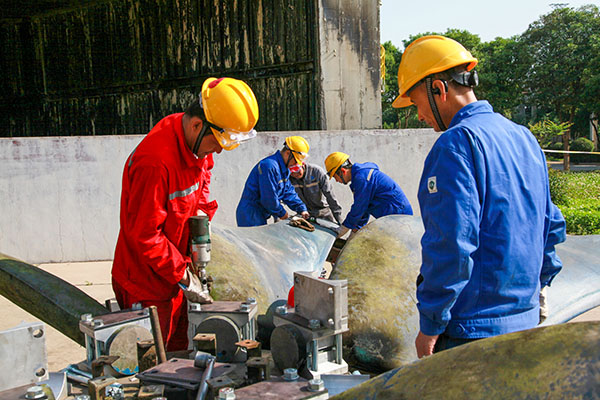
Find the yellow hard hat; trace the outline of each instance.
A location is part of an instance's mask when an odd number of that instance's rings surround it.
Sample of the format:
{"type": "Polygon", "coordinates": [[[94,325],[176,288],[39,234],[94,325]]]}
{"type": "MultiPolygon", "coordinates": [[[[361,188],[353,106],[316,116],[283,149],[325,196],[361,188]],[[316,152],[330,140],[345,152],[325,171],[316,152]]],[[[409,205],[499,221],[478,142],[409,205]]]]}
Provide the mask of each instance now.
{"type": "Polygon", "coordinates": [[[285,145],[292,153],[295,159],[299,165],[302,165],[305,159],[308,158],[309,145],[305,138],[298,136],[290,136],[285,138],[285,145]]]}
{"type": "Polygon", "coordinates": [[[212,132],[223,149],[228,150],[234,149],[242,142],[253,138],[257,135],[254,129],[259,116],[258,103],[252,90],[245,82],[232,78],[209,78],[202,84],[201,98],[205,116],[211,127],[212,132]]]}
{"type": "Polygon", "coordinates": [[[399,95],[391,105],[395,108],[409,107],[412,103],[406,92],[422,79],[430,75],[447,70],[460,65],[468,64],[467,71],[471,71],[477,64],[477,59],[457,41],[443,36],[433,35],[422,37],[412,42],[405,50],[402,56],[398,71],[398,75],[399,95]]]}
{"type": "Polygon", "coordinates": [[[349,155],[342,152],[334,152],[327,156],[325,160],[325,168],[331,180],[337,171],[350,157],[349,155]]]}

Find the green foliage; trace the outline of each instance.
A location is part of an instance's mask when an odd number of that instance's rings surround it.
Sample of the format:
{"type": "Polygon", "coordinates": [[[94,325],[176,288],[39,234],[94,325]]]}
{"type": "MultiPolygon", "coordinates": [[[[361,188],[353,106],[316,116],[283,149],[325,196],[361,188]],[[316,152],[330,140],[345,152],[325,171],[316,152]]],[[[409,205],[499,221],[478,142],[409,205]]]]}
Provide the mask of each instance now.
{"type": "Polygon", "coordinates": [[[526,76],[527,87],[530,92],[530,101],[546,113],[553,113],[557,119],[572,122],[578,108],[584,105],[587,101],[585,97],[585,86],[591,76],[597,76],[600,72],[598,65],[590,65],[590,51],[598,40],[600,33],[600,14],[597,6],[587,5],[576,10],[569,7],[560,7],[534,21],[521,38],[531,56],[531,62],[529,70],[526,76]]]}
{"type": "Polygon", "coordinates": [[[545,149],[549,147],[555,141],[557,137],[561,136],[570,128],[572,124],[568,123],[556,123],[551,120],[544,120],[534,124],[528,126],[530,130],[536,138],[541,147],[545,149]]]}
{"type": "MultiPolygon", "coordinates": [[[[594,145],[592,141],[584,137],[580,137],[572,141],[571,145],[570,150],[575,151],[590,152],[594,152],[594,145]]],[[[596,162],[600,162],[600,158],[598,155],[588,154],[573,154],[571,157],[571,162],[576,163],[596,162]]]]}
{"type": "MultiPolygon", "coordinates": [[[[566,121],[572,125],[573,132],[568,132],[568,136],[574,137],[587,131],[590,113],[600,114],[600,29],[600,12],[598,7],[592,4],[577,8],[557,4],[553,11],[532,22],[526,32],[508,39],[498,38],[490,42],[481,42],[480,37],[465,30],[449,29],[445,32],[426,32],[412,35],[401,43],[406,47],[414,40],[426,35],[439,34],[455,39],[466,47],[479,61],[478,68],[481,83],[476,90],[478,98],[488,100],[497,111],[516,122],[525,125],[545,120],[566,121]]],[[[412,128],[425,126],[419,120],[413,107],[390,111],[392,101],[397,95],[397,70],[403,52],[387,41],[386,46],[386,67],[388,75],[386,79],[386,92],[382,98],[383,125],[404,128],[412,128]]]]}
{"type": "Polygon", "coordinates": [[[594,145],[592,141],[586,138],[581,137],[581,138],[576,139],[572,142],[571,146],[571,150],[575,151],[579,151],[592,152],[594,149],[594,145]]]}
{"type": "MultiPolygon", "coordinates": [[[[480,86],[476,89],[478,98],[487,100],[493,105],[494,109],[509,118],[513,117],[513,112],[523,101],[522,94],[525,90],[523,77],[525,74],[529,56],[526,51],[526,46],[516,37],[508,39],[498,38],[491,42],[484,43],[479,47],[478,68],[480,80],[480,86]]],[[[526,123],[525,118],[521,118],[518,123],[526,123]]]]}
{"type": "Polygon", "coordinates": [[[550,189],[552,200],[560,209],[564,216],[567,224],[567,233],[572,234],[600,234],[600,172],[596,171],[592,172],[564,172],[550,169],[549,172],[550,189]]]}

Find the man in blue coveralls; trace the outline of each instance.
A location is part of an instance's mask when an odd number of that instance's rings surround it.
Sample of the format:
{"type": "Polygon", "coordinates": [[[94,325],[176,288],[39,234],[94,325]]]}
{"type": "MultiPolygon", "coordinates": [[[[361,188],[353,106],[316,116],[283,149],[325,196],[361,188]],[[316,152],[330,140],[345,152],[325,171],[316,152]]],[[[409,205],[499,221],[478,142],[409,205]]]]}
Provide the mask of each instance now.
{"type": "Polygon", "coordinates": [[[547,166],[543,152],[531,132],[496,113],[487,101],[477,101],[472,88],[479,82],[474,68],[478,61],[459,43],[443,36],[425,36],[414,41],[405,49],[398,71],[399,95],[392,105],[396,108],[417,105],[419,119],[442,133],[427,156],[419,185],[418,196],[425,232],[422,238],[422,262],[417,290],[420,331],[415,341],[417,356],[421,357],[477,339],[532,328],[539,323],[539,289],[547,286],[563,266],[555,251],[555,245],[564,241],[566,234],[564,217],[550,199],[547,166]]]}
{"type": "Polygon", "coordinates": [[[350,229],[355,232],[367,224],[370,216],[377,218],[393,214],[405,214],[412,215],[413,211],[409,202],[399,185],[387,175],[380,171],[377,165],[369,162],[352,164],[347,153],[335,152],[326,157],[325,164],[327,174],[338,182],[344,184],[349,184],[354,196],[354,202],[339,230],[338,237],[344,236],[350,229]]]}
{"type": "Polygon", "coordinates": [[[267,219],[271,216],[277,219],[287,219],[289,215],[281,203],[283,202],[294,211],[300,214],[304,218],[309,218],[309,214],[305,205],[297,194],[289,179],[290,173],[300,170],[303,162],[308,156],[309,146],[306,140],[299,136],[290,136],[285,139],[283,149],[260,161],[252,170],[248,177],[239,203],[236,212],[237,226],[244,227],[267,225],[267,219]]]}

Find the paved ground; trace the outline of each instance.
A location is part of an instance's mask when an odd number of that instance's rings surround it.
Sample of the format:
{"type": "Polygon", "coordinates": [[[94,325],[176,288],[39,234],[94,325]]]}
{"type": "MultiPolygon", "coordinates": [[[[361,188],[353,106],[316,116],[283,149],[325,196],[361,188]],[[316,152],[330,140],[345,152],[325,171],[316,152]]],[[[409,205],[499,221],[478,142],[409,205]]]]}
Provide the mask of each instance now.
{"type": "MultiPolygon", "coordinates": [[[[101,261],[99,262],[52,264],[43,264],[39,267],[55,275],[72,284],[103,304],[106,299],[114,297],[110,280],[111,261],[101,261]]],[[[48,355],[49,371],[57,371],[72,363],[76,363],[85,359],[85,349],[47,324],[46,337],[46,344],[48,355]]],[[[0,321],[0,330],[13,328],[22,322],[36,322],[37,318],[18,307],[0,295],[0,313],[2,317],[0,321]]],[[[578,317],[572,321],[600,320],[600,307],[578,317]]]]}

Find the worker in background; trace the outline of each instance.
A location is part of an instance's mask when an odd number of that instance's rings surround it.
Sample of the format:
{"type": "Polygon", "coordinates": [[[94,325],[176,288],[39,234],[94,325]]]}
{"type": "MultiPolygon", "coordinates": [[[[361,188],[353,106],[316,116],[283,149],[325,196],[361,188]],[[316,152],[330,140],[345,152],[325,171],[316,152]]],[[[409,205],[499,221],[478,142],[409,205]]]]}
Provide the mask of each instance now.
{"type": "Polygon", "coordinates": [[[419,119],[442,133],[427,156],[419,185],[418,196],[425,232],[422,238],[422,263],[417,288],[418,309],[420,316],[420,331],[415,341],[418,358],[477,339],[532,328],[539,323],[539,289],[548,285],[563,266],[555,251],[555,245],[565,240],[565,222],[559,210],[551,201],[545,157],[536,140],[529,130],[495,113],[487,101],[477,101],[473,88],[479,82],[475,69],[477,61],[460,43],[442,36],[424,36],[412,42],[403,53],[398,72],[399,95],[393,103],[393,107],[417,106],[419,119]]]}
{"type": "Polygon", "coordinates": [[[380,170],[376,164],[370,162],[352,164],[348,154],[340,152],[333,152],[325,159],[325,167],[330,178],[334,178],[338,182],[346,185],[349,184],[355,200],[338,233],[338,237],[344,236],[349,230],[355,232],[367,224],[371,215],[376,218],[394,214],[405,214],[412,215],[413,211],[409,202],[399,185],[392,179],[380,170]]]}
{"type": "Polygon", "coordinates": [[[120,217],[120,230],[112,270],[112,282],[117,301],[122,309],[129,308],[136,302],[144,307],[156,305],[161,329],[167,351],[186,350],[188,343],[187,299],[194,302],[211,302],[210,296],[206,297],[198,278],[187,268],[191,261],[188,255],[189,218],[203,212],[212,218],[217,208],[217,201],[208,202],[213,154],[236,148],[241,143],[256,136],[254,128],[259,115],[256,98],[247,83],[231,78],[209,78],[203,83],[200,96],[185,112],[169,115],[157,123],[126,160],[123,174],[120,217]]]}
{"type": "Polygon", "coordinates": [[[286,137],[282,149],[258,162],[251,171],[246,181],[242,195],[236,211],[236,218],[238,226],[243,227],[266,225],[268,218],[272,216],[276,219],[286,219],[290,217],[281,202],[286,204],[289,208],[298,213],[304,218],[308,218],[309,214],[306,206],[298,196],[289,179],[290,173],[299,171],[304,161],[308,156],[309,147],[308,143],[303,137],[297,136],[286,137]]]}
{"type": "Polygon", "coordinates": [[[325,171],[320,167],[316,165],[307,163],[303,163],[298,171],[291,172],[290,176],[290,180],[298,195],[308,209],[310,216],[325,219],[341,225],[342,219],[342,209],[333,193],[332,187],[325,171]]]}

